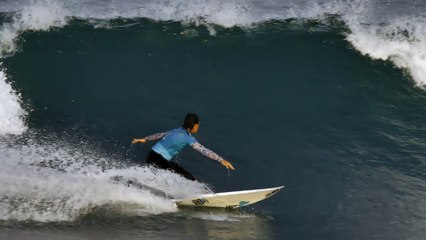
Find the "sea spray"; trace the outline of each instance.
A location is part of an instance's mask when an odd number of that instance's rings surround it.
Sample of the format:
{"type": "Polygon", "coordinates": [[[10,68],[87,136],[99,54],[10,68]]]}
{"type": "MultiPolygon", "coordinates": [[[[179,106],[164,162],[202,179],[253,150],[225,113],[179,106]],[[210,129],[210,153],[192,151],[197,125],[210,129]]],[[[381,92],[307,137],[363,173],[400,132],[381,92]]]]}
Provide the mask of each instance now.
{"type": "Polygon", "coordinates": [[[3,71],[0,70],[0,137],[7,134],[22,134],[27,128],[25,125],[24,120],[26,113],[20,105],[19,95],[14,91],[9,83],[7,83],[7,78],[3,71]]]}
{"type": "Polygon", "coordinates": [[[0,159],[2,159],[2,168],[0,168],[0,195],[2,199],[0,205],[1,220],[30,220],[43,222],[60,221],[73,221],[92,212],[96,209],[104,207],[117,214],[136,215],[156,214],[176,211],[176,207],[173,202],[146,189],[130,184],[135,183],[165,192],[170,196],[182,197],[211,192],[207,186],[200,183],[187,180],[169,171],[157,170],[132,164],[113,156],[106,156],[87,142],[81,140],[77,141],[62,139],[52,135],[41,137],[36,137],[37,134],[25,133],[24,135],[0,140],[0,159]],[[118,176],[126,181],[120,182],[114,181],[118,176]]]}
{"type": "Polygon", "coordinates": [[[385,25],[363,25],[351,26],[352,33],[348,35],[347,40],[359,51],[363,54],[375,59],[388,60],[394,63],[398,67],[406,70],[411,75],[417,86],[423,87],[426,83],[426,37],[425,18],[403,18],[392,20],[392,22],[385,25]]]}
{"type": "Polygon", "coordinates": [[[15,53],[18,49],[17,42],[20,34],[26,31],[46,31],[53,27],[61,27],[67,24],[69,14],[67,11],[59,1],[50,1],[45,0],[41,1],[34,1],[29,4],[23,5],[19,12],[15,12],[10,22],[5,22],[0,28],[0,57],[9,56],[15,53]]]}
{"type": "MultiPolygon", "coordinates": [[[[11,22],[5,22],[0,27],[0,59],[14,54],[18,49],[17,41],[20,33],[29,30],[47,30],[54,26],[62,26],[66,24],[66,15],[64,11],[56,1],[48,1],[35,1],[22,7],[21,11],[16,13],[12,18],[11,22]]],[[[24,118],[27,114],[20,105],[20,96],[11,87],[7,80],[7,77],[4,71],[1,67],[1,61],[0,63],[0,136],[7,134],[22,134],[27,128],[24,122],[24,118]]]]}

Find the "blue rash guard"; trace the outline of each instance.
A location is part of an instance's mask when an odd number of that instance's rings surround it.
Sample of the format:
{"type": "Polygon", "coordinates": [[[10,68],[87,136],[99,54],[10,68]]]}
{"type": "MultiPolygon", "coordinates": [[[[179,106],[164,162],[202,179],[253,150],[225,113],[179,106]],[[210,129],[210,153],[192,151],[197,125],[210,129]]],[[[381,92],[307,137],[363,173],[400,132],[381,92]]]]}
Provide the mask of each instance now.
{"type": "Polygon", "coordinates": [[[152,150],[161,155],[167,160],[169,161],[179,153],[185,146],[190,145],[196,142],[196,139],[187,131],[181,127],[179,128],[168,131],[165,136],[157,143],[152,147],[152,150]]]}

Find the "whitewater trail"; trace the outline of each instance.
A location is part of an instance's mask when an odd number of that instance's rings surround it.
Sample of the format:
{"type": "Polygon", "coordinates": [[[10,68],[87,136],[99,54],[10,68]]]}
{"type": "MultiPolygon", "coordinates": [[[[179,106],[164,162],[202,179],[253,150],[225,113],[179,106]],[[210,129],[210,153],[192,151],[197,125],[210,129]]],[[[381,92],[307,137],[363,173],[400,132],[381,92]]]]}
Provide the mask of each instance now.
{"type": "Polygon", "coordinates": [[[0,158],[2,162],[2,168],[0,168],[0,220],[15,220],[22,221],[29,220],[42,222],[63,221],[73,221],[90,213],[97,209],[104,209],[117,215],[136,215],[157,214],[177,211],[176,205],[166,197],[157,195],[150,191],[138,187],[114,180],[117,176],[167,193],[176,197],[185,197],[203,193],[210,193],[211,191],[206,185],[196,182],[190,181],[170,172],[129,164],[117,157],[107,156],[91,144],[81,141],[70,141],[53,135],[41,137],[31,136],[26,133],[23,139],[12,137],[0,141],[0,158]]]}

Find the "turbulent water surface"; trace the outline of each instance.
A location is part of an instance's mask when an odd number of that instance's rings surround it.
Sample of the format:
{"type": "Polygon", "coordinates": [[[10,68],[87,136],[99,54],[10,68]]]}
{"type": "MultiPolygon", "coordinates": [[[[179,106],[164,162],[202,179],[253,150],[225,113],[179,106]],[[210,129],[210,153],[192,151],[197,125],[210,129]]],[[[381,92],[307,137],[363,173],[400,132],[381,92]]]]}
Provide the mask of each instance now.
{"type": "Polygon", "coordinates": [[[0,239],[323,239],[422,240],[426,235],[426,91],[426,1],[378,0],[352,1],[278,1],[224,1],[174,0],[170,1],[30,0],[0,0],[0,239]],[[198,112],[201,122],[200,132],[195,135],[199,142],[215,151],[233,164],[237,171],[229,172],[219,164],[188,148],[176,160],[201,181],[193,183],[167,171],[154,169],[141,165],[152,144],[130,146],[131,139],[179,127],[187,112],[198,112]],[[284,191],[265,201],[237,211],[190,209],[179,209],[169,199],[170,195],[177,198],[206,193],[279,186],[286,185],[284,191]],[[143,189],[127,184],[128,180],[145,185],[143,189]],[[162,195],[148,189],[157,189],[162,195]]]}

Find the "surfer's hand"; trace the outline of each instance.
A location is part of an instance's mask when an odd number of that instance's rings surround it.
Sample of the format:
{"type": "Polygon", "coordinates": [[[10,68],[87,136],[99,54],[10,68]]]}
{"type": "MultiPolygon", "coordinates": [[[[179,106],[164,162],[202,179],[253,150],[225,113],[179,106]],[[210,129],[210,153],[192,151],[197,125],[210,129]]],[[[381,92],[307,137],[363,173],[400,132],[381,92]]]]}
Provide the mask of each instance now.
{"type": "Polygon", "coordinates": [[[145,143],[146,141],[146,139],[145,138],[139,139],[134,138],[132,141],[132,144],[141,143],[145,143]]]}
{"type": "Polygon", "coordinates": [[[228,169],[235,170],[231,163],[228,161],[224,159],[222,159],[220,163],[228,169]]]}

